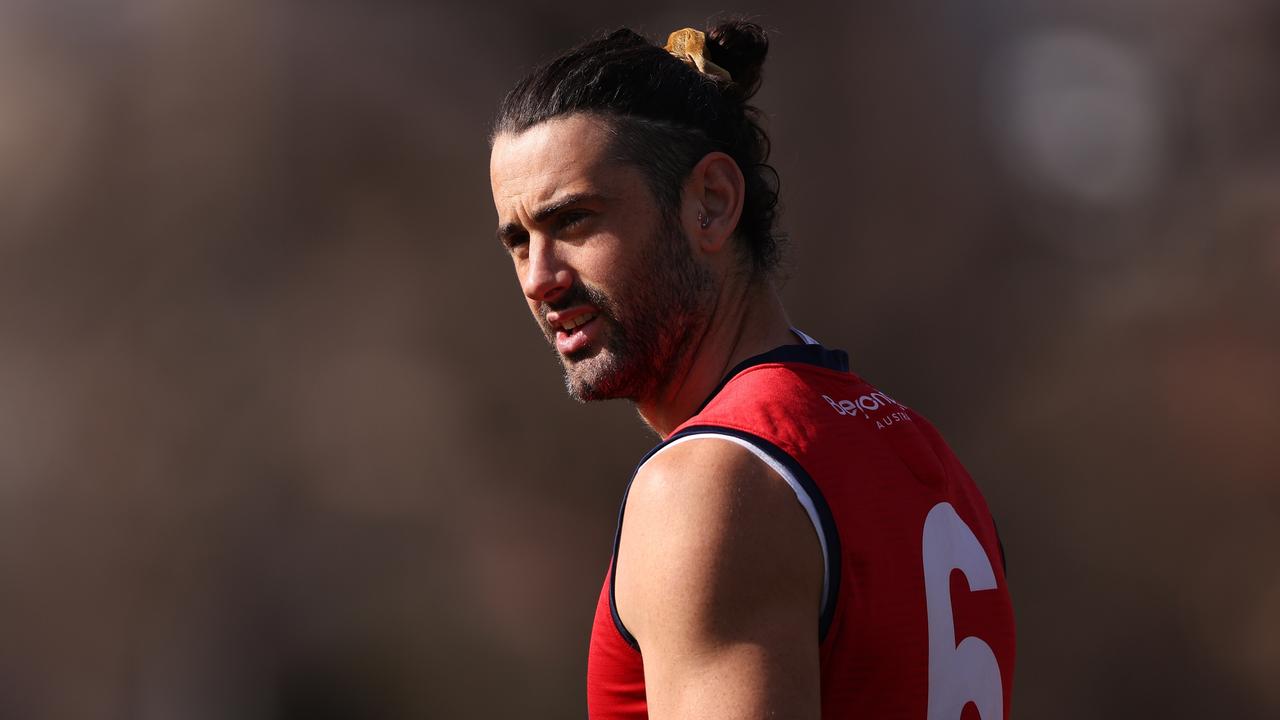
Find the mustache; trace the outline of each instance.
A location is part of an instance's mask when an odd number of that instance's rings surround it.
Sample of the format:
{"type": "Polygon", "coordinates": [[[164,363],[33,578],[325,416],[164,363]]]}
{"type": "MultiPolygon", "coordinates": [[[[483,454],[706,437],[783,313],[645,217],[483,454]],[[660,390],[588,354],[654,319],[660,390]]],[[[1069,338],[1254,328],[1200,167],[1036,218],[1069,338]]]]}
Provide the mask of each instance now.
{"type": "Polygon", "coordinates": [[[541,302],[539,306],[540,316],[545,321],[545,317],[549,312],[561,311],[574,306],[588,304],[607,315],[611,315],[610,310],[612,304],[607,295],[597,289],[589,287],[579,281],[575,280],[574,284],[564,293],[553,302],[541,302]]]}

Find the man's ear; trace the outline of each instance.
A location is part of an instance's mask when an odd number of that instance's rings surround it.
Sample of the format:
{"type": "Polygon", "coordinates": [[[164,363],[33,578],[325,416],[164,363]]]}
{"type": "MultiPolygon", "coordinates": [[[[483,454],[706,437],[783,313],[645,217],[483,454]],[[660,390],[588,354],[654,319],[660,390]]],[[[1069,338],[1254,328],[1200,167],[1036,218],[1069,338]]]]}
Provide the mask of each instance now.
{"type": "Polygon", "coordinates": [[[681,220],[695,250],[707,253],[718,253],[725,248],[738,225],[744,203],[745,179],[739,166],[729,155],[718,151],[707,154],[693,168],[686,183],[681,220]]]}

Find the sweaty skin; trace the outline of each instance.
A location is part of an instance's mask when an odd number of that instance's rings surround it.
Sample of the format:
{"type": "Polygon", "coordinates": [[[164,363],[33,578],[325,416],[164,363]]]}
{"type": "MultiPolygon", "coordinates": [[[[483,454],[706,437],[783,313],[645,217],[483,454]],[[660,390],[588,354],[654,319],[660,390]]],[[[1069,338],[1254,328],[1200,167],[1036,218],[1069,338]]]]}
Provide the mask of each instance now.
{"type": "MultiPolygon", "coordinates": [[[[742,211],[744,183],[740,168],[723,153],[710,153],[691,170],[674,223],[688,245],[688,260],[710,279],[705,294],[679,312],[650,303],[649,288],[660,297],[679,296],[653,286],[678,278],[646,263],[658,254],[652,244],[663,241],[662,218],[640,170],[609,159],[610,132],[604,119],[582,114],[551,119],[518,134],[502,134],[494,140],[490,169],[500,237],[509,251],[532,314],[557,347],[571,388],[608,388],[617,373],[642,375],[616,383],[618,396],[632,399],[645,422],[663,437],[691,416],[729,370],[745,359],[796,341],[772,283],[753,274],[733,232],[742,211]],[[661,373],[635,371],[640,359],[626,357],[626,330],[644,325],[627,317],[658,318],[659,351],[673,350],[661,373]],[[590,288],[612,301],[613,308],[594,307],[577,288],[590,288]],[[558,324],[592,313],[597,317],[562,337],[558,324]]],[[[744,449],[722,440],[705,439],[681,444],[655,457],[635,477],[629,495],[617,566],[616,599],[619,614],[643,650],[650,718],[818,718],[819,710],[817,626],[823,573],[821,550],[812,525],[784,480],[744,449]]]]}

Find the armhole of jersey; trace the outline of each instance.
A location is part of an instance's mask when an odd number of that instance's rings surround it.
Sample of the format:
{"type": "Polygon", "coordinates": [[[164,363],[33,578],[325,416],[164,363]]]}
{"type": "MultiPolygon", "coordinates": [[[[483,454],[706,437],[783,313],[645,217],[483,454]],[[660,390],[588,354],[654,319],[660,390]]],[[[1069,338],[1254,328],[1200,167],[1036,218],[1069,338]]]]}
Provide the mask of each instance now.
{"type": "MultiPolygon", "coordinates": [[[[787,453],[768,441],[751,434],[733,429],[710,426],[694,426],[674,435],[644,457],[632,475],[632,481],[644,464],[666,449],[691,440],[709,438],[732,442],[746,449],[767,465],[788,484],[813,525],[822,550],[824,570],[818,634],[819,642],[824,641],[833,619],[840,583],[840,542],[829,507],[816,484],[804,469],[787,453]]],[[[617,560],[620,543],[623,517],[631,485],[629,481],[622,501],[614,543],[610,574],[609,601],[611,614],[615,627],[624,640],[636,650],[640,649],[637,641],[624,625],[617,611],[615,591],[617,560]]]]}

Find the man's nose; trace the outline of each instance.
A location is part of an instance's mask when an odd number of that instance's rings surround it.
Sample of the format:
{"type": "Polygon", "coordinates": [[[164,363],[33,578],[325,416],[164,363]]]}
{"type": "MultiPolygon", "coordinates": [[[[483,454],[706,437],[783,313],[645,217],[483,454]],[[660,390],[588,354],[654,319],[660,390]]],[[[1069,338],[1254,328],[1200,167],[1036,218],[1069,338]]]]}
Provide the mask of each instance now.
{"type": "Polygon", "coordinates": [[[568,266],[556,255],[554,244],[540,239],[530,239],[528,260],[521,281],[523,293],[531,300],[542,302],[552,302],[572,285],[572,273],[568,266]]]}

